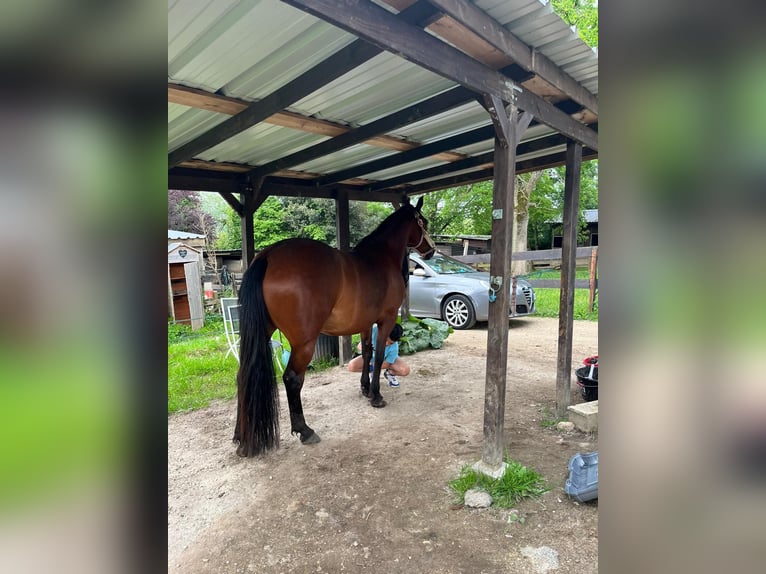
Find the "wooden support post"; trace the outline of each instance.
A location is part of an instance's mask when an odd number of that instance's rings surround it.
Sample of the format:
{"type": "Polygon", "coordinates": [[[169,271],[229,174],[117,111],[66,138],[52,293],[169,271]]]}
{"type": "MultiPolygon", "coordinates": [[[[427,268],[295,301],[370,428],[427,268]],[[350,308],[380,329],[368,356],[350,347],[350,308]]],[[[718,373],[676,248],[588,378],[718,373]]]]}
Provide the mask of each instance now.
{"type": "MultiPolygon", "coordinates": [[[[507,366],[510,266],[512,251],[512,229],[514,214],[514,191],[516,148],[515,144],[518,140],[515,107],[511,106],[510,121],[504,124],[508,131],[505,138],[495,138],[495,168],[493,192],[492,235],[490,270],[490,279],[496,298],[489,306],[487,351],[482,459],[478,466],[479,470],[492,475],[503,470],[504,440],[504,422],[507,366]]],[[[501,108],[500,113],[507,113],[501,108]]]]}
{"type": "Polygon", "coordinates": [[[572,337],[575,282],[577,231],[580,185],[580,173],[582,158],[582,145],[570,140],[567,144],[563,224],[561,278],[558,344],[556,390],[556,416],[563,419],[570,403],[572,337]]]}
{"type": "MultiPolygon", "coordinates": [[[[349,202],[348,193],[344,191],[339,191],[336,200],[336,225],[337,245],[340,250],[346,252],[350,250],[349,210],[349,202]]],[[[339,339],[339,365],[346,365],[351,359],[353,355],[351,336],[341,336],[339,339]]]]}
{"type": "Polygon", "coordinates": [[[594,310],[596,283],[596,275],[598,252],[598,247],[593,247],[591,254],[589,278],[589,311],[591,314],[594,310]]]}
{"type": "Polygon", "coordinates": [[[240,200],[243,205],[243,213],[241,214],[242,262],[242,271],[244,274],[255,254],[254,241],[254,210],[252,206],[254,202],[254,197],[252,191],[246,191],[241,194],[240,200]]]}
{"type": "Polygon", "coordinates": [[[248,182],[240,196],[243,207],[241,218],[242,252],[242,271],[244,273],[255,255],[254,236],[254,215],[256,210],[263,202],[267,196],[262,194],[263,178],[258,178],[248,182]]]}

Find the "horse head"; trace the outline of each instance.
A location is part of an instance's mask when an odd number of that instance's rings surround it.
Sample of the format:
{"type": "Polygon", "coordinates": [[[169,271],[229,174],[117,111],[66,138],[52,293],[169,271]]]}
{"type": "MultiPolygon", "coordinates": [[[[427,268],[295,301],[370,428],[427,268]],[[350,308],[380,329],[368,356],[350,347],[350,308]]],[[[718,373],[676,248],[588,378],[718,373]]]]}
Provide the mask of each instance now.
{"type": "Polygon", "coordinates": [[[436,247],[427,230],[428,220],[422,215],[421,210],[423,203],[422,195],[415,206],[411,205],[409,198],[405,196],[403,204],[403,209],[409,209],[416,223],[409,228],[409,234],[406,247],[414,249],[425,259],[429,259],[434,254],[436,247]]]}

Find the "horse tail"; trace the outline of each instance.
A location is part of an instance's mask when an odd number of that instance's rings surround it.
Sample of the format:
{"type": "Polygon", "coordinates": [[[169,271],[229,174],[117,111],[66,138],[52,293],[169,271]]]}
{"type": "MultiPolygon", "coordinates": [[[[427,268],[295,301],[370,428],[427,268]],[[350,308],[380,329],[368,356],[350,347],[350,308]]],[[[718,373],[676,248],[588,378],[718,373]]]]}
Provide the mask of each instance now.
{"type": "Polygon", "coordinates": [[[239,295],[240,309],[240,364],[237,377],[238,391],[238,414],[234,440],[239,440],[238,455],[250,457],[279,446],[279,403],[269,330],[270,319],[263,295],[263,283],[267,265],[267,257],[261,257],[256,259],[244,275],[239,295]]]}

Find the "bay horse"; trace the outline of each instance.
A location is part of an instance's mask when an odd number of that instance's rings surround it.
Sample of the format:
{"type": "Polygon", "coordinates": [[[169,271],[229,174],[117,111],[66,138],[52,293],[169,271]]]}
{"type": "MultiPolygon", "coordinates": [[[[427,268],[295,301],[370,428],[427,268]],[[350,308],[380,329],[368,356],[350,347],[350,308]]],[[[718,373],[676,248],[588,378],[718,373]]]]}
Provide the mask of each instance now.
{"type": "Polygon", "coordinates": [[[289,408],[292,434],[298,434],[303,444],[317,443],[321,439],[305,422],[300,396],[306,370],[313,356],[316,341],[321,332],[332,337],[361,333],[364,362],[369,365],[372,355],[371,332],[373,323],[378,324],[374,370],[371,382],[367,368],[362,370],[361,391],[374,408],[387,405],[380,393],[380,374],[386,339],[395,324],[399,307],[403,301],[408,273],[407,253],[411,247],[427,258],[435,252],[435,246],[427,232],[427,222],[420,212],[423,201],[422,196],[414,207],[406,196],[402,205],[349,252],[343,252],[317,241],[306,239],[287,239],[267,247],[257,255],[245,273],[240,290],[240,364],[237,376],[238,393],[237,420],[233,438],[240,456],[255,456],[279,446],[279,402],[270,339],[277,328],[290,342],[291,352],[283,377],[289,408]]]}

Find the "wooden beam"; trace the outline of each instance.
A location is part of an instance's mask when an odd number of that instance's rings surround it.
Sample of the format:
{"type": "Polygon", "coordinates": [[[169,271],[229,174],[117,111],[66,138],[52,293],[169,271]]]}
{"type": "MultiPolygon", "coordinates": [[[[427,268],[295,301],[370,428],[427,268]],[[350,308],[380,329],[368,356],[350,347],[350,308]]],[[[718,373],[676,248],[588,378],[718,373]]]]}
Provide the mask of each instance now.
{"type": "MultiPolygon", "coordinates": [[[[248,107],[252,102],[208,92],[176,84],[168,83],[168,101],[190,107],[234,115],[248,107]]],[[[349,132],[352,128],[345,125],[306,116],[291,111],[281,111],[265,119],[265,123],[329,137],[335,137],[349,132]]],[[[420,146],[421,144],[398,137],[386,135],[379,135],[362,142],[367,145],[400,151],[405,151],[420,146]]],[[[196,159],[192,159],[179,163],[180,167],[201,167],[207,169],[214,169],[246,172],[252,170],[253,166],[223,162],[212,162],[196,159]]],[[[434,158],[446,161],[455,161],[466,158],[461,154],[446,152],[434,155],[434,158]]]]}
{"type": "MultiPolygon", "coordinates": [[[[488,168],[482,170],[435,180],[402,188],[399,193],[404,192],[408,195],[415,195],[492,179],[494,175],[494,168],[488,168]]],[[[516,175],[563,165],[566,161],[564,152],[553,154],[516,162],[516,175]]],[[[583,159],[594,159],[599,156],[595,151],[585,148],[583,152],[583,159]]],[[[385,189],[380,191],[385,192],[385,189]]]]}
{"type": "Polygon", "coordinates": [[[472,92],[462,87],[458,87],[398,111],[331,139],[327,140],[258,167],[251,172],[255,175],[268,175],[280,169],[302,164],[312,160],[338,151],[400,127],[443,112],[471,100],[473,96],[472,92]]]}
{"type": "Polygon", "coordinates": [[[480,155],[469,157],[463,160],[426,169],[379,181],[374,183],[366,188],[372,191],[394,187],[394,186],[431,178],[474,167],[477,167],[494,161],[494,152],[491,151],[480,155]]]}
{"type": "Polygon", "coordinates": [[[486,109],[490,116],[495,132],[496,141],[503,147],[508,147],[511,130],[510,122],[505,109],[504,103],[499,97],[492,94],[483,94],[479,101],[482,106],[486,109]]]}
{"type": "MultiPolygon", "coordinates": [[[[379,181],[369,186],[371,190],[385,189],[393,186],[430,178],[492,163],[494,159],[494,152],[488,152],[483,154],[448,164],[433,167],[388,179],[379,181]]],[[[519,156],[566,144],[567,138],[558,134],[548,136],[530,141],[518,146],[516,156],[519,156]]],[[[517,129],[521,129],[524,125],[517,122],[517,129]]]]}
{"type": "Polygon", "coordinates": [[[242,179],[241,175],[205,170],[182,168],[175,168],[168,173],[168,189],[176,189],[190,191],[228,192],[229,193],[238,194],[242,192],[242,179]]]}
{"type": "MultiPolygon", "coordinates": [[[[176,84],[168,83],[168,101],[189,107],[207,110],[230,115],[234,115],[242,111],[254,102],[212,93],[176,84]]],[[[346,133],[351,130],[348,126],[326,120],[309,117],[293,112],[282,110],[265,119],[265,123],[329,137],[333,137],[346,133]]],[[[418,145],[399,138],[388,136],[378,136],[364,142],[369,145],[389,149],[406,150],[418,145]]],[[[246,171],[252,168],[246,166],[246,171]]]]}
{"type": "Polygon", "coordinates": [[[532,49],[476,5],[464,0],[431,0],[431,3],[460,23],[466,28],[512,59],[521,67],[536,74],[575,101],[598,115],[598,102],[597,97],[541,53],[532,49]]]}
{"type": "Polygon", "coordinates": [[[464,133],[453,136],[403,152],[361,164],[329,174],[317,180],[319,186],[327,185],[353,177],[371,173],[407,163],[433,155],[440,152],[457,148],[493,138],[494,131],[492,126],[484,126],[464,133]]]}
{"type": "Polygon", "coordinates": [[[535,118],[532,114],[528,112],[522,112],[516,115],[518,116],[512,120],[515,121],[515,128],[514,132],[517,139],[514,143],[517,146],[523,134],[526,130],[531,122],[535,118]]]}
{"type": "Polygon", "coordinates": [[[244,207],[242,203],[232,194],[228,192],[218,192],[221,196],[234,210],[241,218],[244,213],[244,207]]]}
{"type": "Polygon", "coordinates": [[[380,53],[380,49],[359,40],[340,50],[303,74],[289,82],[284,86],[220,124],[216,126],[169,154],[168,165],[172,167],[201,153],[246,130],[315,91],[322,86],[334,80],[380,53]]]}
{"type": "Polygon", "coordinates": [[[560,418],[565,416],[570,403],[571,389],[572,348],[576,259],[577,228],[580,187],[580,176],[582,157],[582,146],[576,142],[569,142],[567,146],[562,240],[561,279],[557,360],[556,395],[556,415],[560,418]]]}
{"type": "MultiPolygon", "coordinates": [[[[251,104],[245,109],[169,154],[168,165],[172,167],[205,151],[259,123],[369,60],[381,52],[379,48],[363,40],[356,40],[327,58],[323,61],[264,98],[251,104]]],[[[426,2],[422,0],[396,16],[392,16],[396,22],[401,22],[408,25],[430,19],[435,9],[426,2]]]]}
{"type": "Polygon", "coordinates": [[[186,168],[199,169],[237,173],[246,173],[252,169],[250,165],[227,162],[217,162],[192,159],[180,163],[178,167],[186,168]]]}
{"type": "Polygon", "coordinates": [[[438,74],[463,85],[479,93],[487,93],[500,97],[503,101],[516,104],[520,109],[530,112],[541,122],[552,127],[566,136],[594,149],[598,150],[598,139],[596,133],[533,93],[514,84],[510,79],[418,28],[400,20],[382,8],[365,0],[348,0],[342,3],[332,0],[282,0],[287,3],[325,20],[380,47],[438,74]]]}
{"type": "Polygon", "coordinates": [[[248,107],[252,103],[239,99],[217,94],[212,94],[207,91],[178,84],[174,84],[169,82],[167,87],[168,93],[168,102],[185,106],[230,115],[235,115],[248,107]]]}

